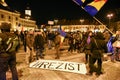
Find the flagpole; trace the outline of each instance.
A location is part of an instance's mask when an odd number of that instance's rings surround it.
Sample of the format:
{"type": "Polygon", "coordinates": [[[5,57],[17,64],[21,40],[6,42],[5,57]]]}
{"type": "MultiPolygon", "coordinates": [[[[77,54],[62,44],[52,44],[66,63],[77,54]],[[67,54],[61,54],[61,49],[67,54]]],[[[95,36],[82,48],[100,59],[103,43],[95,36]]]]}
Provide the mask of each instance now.
{"type": "MultiPolygon", "coordinates": [[[[105,25],[103,23],[99,21],[96,17],[93,16],[94,19],[98,22],[100,23],[98,24],[105,25]]],[[[112,30],[111,32],[106,26],[106,29],[112,34],[113,34],[112,30]]],[[[82,9],[86,11],[84,8],[84,7],[81,6],[82,9]]]]}
{"type": "MultiPolygon", "coordinates": [[[[79,4],[79,3],[74,0],[71,1],[75,2],[78,6],[82,6],[80,7],[87,12],[84,8],[84,7],[79,4]]],[[[94,19],[102,25],[105,25],[103,23],[99,21],[96,17],[92,16],[94,19]]],[[[112,30],[111,32],[106,26],[106,29],[112,34],[113,34],[112,30]]]]}
{"type": "MultiPolygon", "coordinates": [[[[94,19],[102,25],[105,25],[103,23],[99,21],[96,17],[93,17],[94,19]]],[[[111,32],[106,26],[106,29],[112,34],[113,34],[112,30],[111,32]]]]}

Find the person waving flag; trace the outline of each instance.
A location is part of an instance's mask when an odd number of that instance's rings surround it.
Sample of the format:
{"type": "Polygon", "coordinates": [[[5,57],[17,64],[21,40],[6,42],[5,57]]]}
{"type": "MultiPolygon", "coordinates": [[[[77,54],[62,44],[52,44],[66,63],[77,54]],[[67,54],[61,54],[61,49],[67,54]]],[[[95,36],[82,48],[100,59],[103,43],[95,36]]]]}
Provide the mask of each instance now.
{"type": "Polygon", "coordinates": [[[107,1],[108,0],[73,0],[76,4],[80,6],[87,12],[92,16],[95,16],[97,13],[107,1]]]}

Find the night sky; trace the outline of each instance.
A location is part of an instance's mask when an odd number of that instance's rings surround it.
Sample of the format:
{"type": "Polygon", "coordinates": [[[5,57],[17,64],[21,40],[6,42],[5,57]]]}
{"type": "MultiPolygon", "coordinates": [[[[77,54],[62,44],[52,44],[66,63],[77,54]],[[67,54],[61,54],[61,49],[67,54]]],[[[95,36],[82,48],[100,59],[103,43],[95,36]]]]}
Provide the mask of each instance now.
{"type": "MultiPolygon", "coordinates": [[[[67,19],[69,20],[74,19],[87,18],[91,17],[88,13],[83,10],[71,0],[5,0],[9,6],[10,7],[13,9],[14,9],[22,13],[24,13],[24,11],[26,8],[28,4],[32,12],[32,19],[36,20],[37,22],[37,24],[47,24],[47,21],[50,20],[59,19],[57,20],[62,19],[67,19]]],[[[108,1],[101,9],[96,15],[97,18],[101,18],[101,15],[103,19],[104,17],[102,16],[108,15],[106,14],[110,12],[110,10],[114,12],[117,8],[120,8],[120,0],[108,0],[108,1]]]]}

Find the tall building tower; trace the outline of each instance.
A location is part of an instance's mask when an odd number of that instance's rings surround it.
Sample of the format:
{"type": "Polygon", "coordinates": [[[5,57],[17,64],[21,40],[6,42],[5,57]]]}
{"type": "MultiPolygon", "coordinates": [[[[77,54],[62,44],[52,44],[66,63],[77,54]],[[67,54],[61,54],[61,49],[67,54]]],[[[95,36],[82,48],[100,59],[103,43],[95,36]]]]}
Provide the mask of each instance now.
{"type": "Polygon", "coordinates": [[[25,19],[31,19],[31,11],[29,6],[28,3],[25,11],[25,19]]]}

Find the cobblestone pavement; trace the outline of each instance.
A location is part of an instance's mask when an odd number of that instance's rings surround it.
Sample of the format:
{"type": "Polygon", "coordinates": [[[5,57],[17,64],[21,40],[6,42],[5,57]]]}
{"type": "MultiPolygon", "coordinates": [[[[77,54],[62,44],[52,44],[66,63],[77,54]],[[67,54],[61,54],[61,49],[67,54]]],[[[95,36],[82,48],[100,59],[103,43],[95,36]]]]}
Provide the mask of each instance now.
{"type": "MultiPolygon", "coordinates": [[[[22,50],[24,49],[20,49],[18,53],[17,54],[17,67],[19,75],[19,80],[120,80],[119,73],[120,75],[120,62],[116,62],[114,63],[109,60],[108,61],[104,61],[103,64],[103,69],[105,73],[99,76],[99,77],[94,74],[92,76],[80,74],[68,72],[58,71],[53,70],[39,69],[31,68],[27,67],[30,65],[26,64],[25,59],[25,55],[26,53],[22,50]]],[[[72,54],[67,53],[66,49],[65,51],[62,51],[61,54],[60,60],[65,61],[79,62],[82,63],[84,62],[84,53],[70,53],[72,54]]],[[[48,60],[48,59],[50,60],[54,60],[55,58],[55,50],[53,49],[50,50],[46,49],[45,54],[45,58],[43,59],[48,60]]],[[[12,80],[10,79],[11,77],[11,72],[9,71],[8,70],[7,75],[8,80],[12,80]]]]}

